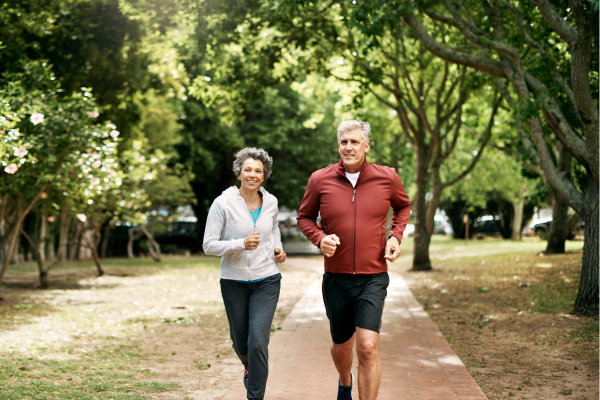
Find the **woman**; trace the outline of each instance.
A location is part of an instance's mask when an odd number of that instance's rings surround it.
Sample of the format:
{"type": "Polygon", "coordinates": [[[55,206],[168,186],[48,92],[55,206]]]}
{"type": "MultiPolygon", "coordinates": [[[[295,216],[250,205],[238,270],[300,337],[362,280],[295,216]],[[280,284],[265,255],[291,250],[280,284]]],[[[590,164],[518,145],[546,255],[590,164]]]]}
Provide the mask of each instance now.
{"type": "Polygon", "coordinates": [[[233,165],[233,172],[241,183],[240,188],[233,186],[224,191],[213,203],[210,209],[205,230],[203,247],[205,254],[221,256],[221,291],[230,327],[230,336],[233,343],[233,347],[244,366],[244,383],[247,388],[247,399],[263,399],[268,375],[268,347],[271,326],[279,296],[281,275],[277,264],[286,261],[286,254],[283,250],[277,218],[278,214],[278,203],[276,198],[260,186],[271,174],[272,159],[265,150],[253,148],[246,148],[236,153],[233,165]]]}

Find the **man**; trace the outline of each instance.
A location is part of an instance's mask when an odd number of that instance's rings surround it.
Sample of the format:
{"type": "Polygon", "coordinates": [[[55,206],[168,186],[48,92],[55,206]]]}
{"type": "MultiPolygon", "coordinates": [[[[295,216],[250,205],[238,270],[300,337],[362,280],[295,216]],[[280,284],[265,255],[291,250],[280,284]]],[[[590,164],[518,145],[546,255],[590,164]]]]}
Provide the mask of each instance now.
{"type": "Polygon", "coordinates": [[[369,147],[370,124],[362,121],[350,120],[341,123],[337,130],[340,162],[315,172],[310,177],[297,219],[303,233],[314,245],[319,246],[325,257],[325,272],[323,278],[322,290],[333,342],[331,353],[335,365],[339,373],[338,390],[338,400],[352,400],[351,392],[354,377],[351,372],[353,348],[355,339],[359,361],[358,384],[360,400],[373,400],[377,398],[381,375],[381,365],[378,351],[379,335],[383,309],[389,283],[386,260],[393,262],[400,256],[400,242],[410,215],[410,202],[399,178],[394,169],[365,162],[369,147]],[[393,208],[392,229],[386,242],[386,224],[389,207],[393,208]],[[320,230],[316,222],[319,212],[322,218],[320,230]]]}

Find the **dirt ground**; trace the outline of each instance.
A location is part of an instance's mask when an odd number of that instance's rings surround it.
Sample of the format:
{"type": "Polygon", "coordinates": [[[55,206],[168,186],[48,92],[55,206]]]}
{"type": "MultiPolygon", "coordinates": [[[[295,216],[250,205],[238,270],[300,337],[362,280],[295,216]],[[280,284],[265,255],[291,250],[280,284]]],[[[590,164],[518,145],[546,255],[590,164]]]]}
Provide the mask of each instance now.
{"type": "MultiPolygon", "coordinates": [[[[219,287],[219,259],[206,257],[166,257],[163,263],[155,264],[143,259],[106,261],[107,276],[97,279],[92,265],[71,265],[52,272],[50,290],[37,289],[34,265],[18,266],[10,270],[0,296],[0,379],[16,357],[24,363],[57,360],[61,363],[74,363],[72,370],[111,369],[111,363],[118,363],[126,369],[142,371],[130,376],[130,383],[152,379],[167,386],[127,397],[121,392],[93,392],[91,387],[80,389],[81,397],[46,396],[44,391],[30,399],[88,398],[91,393],[99,399],[220,399],[234,380],[242,378],[242,368],[232,349],[219,287]],[[117,360],[117,349],[127,345],[139,353],[139,358],[117,360]]],[[[402,274],[419,300],[490,399],[513,398],[543,400],[563,399],[598,400],[598,319],[569,315],[577,289],[581,256],[580,250],[557,256],[539,256],[541,245],[504,242],[471,244],[467,252],[446,240],[432,243],[434,271],[417,273],[409,272],[411,258],[409,241],[401,258],[391,269],[402,274]]],[[[322,261],[318,257],[291,258],[281,268],[283,277],[281,295],[273,326],[274,332],[310,284],[321,277],[322,261]]],[[[23,366],[8,375],[6,383],[29,385],[27,371],[18,376],[23,366]]],[[[60,379],[84,380],[71,372],[60,379]]]]}
{"type": "Polygon", "coordinates": [[[581,251],[566,254],[547,256],[535,253],[488,256],[482,255],[452,259],[443,257],[434,261],[435,270],[430,272],[408,272],[409,260],[399,269],[413,292],[490,399],[510,398],[544,400],[565,399],[590,400],[599,399],[598,360],[598,318],[572,316],[570,312],[576,294],[581,264],[581,251]]]}
{"type": "MultiPolygon", "coordinates": [[[[106,275],[100,278],[93,277],[94,269],[69,267],[52,272],[52,287],[48,290],[37,290],[33,265],[18,269],[7,277],[7,284],[0,293],[0,356],[4,355],[5,364],[0,361],[0,372],[8,366],[12,355],[35,362],[36,358],[81,363],[83,369],[96,359],[96,354],[105,352],[117,343],[129,343],[140,351],[142,357],[137,364],[128,364],[127,368],[139,368],[149,373],[136,375],[135,379],[152,379],[167,383],[177,388],[150,394],[155,399],[220,399],[235,379],[242,379],[242,366],[232,350],[227,321],[220,292],[218,259],[203,257],[191,257],[186,260],[167,257],[163,267],[156,264],[141,268],[119,265],[119,261],[105,265],[106,275]]],[[[293,260],[281,266],[282,277],[282,289],[273,325],[274,332],[307,288],[319,276],[313,269],[305,267],[306,263],[293,260]]],[[[113,398],[109,393],[94,398],[113,398]]],[[[149,398],[141,394],[137,398],[149,398]]]]}

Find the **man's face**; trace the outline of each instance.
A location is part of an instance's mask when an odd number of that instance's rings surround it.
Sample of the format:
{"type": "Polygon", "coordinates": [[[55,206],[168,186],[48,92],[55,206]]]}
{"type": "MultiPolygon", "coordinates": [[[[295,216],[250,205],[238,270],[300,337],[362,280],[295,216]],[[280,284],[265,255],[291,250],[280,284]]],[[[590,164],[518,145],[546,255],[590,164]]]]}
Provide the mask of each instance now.
{"type": "Polygon", "coordinates": [[[357,128],[357,130],[348,131],[340,135],[340,139],[338,143],[339,153],[345,168],[347,172],[354,173],[359,172],[362,165],[365,160],[368,151],[370,147],[370,142],[364,141],[361,130],[357,128]]]}

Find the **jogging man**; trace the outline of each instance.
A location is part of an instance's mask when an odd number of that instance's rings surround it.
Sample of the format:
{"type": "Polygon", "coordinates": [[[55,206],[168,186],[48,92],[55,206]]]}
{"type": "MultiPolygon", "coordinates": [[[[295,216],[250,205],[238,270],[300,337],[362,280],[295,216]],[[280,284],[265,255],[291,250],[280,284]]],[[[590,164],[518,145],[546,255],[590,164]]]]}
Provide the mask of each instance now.
{"type": "Polygon", "coordinates": [[[389,283],[386,260],[393,262],[400,256],[400,242],[410,215],[410,201],[397,174],[394,169],[366,162],[366,154],[369,150],[370,125],[364,121],[350,120],[342,122],[338,127],[337,132],[340,162],[315,172],[310,177],[297,217],[298,223],[304,235],[314,244],[319,247],[325,256],[325,272],[323,278],[322,290],[333,342],[331,354],[339,375],[337,400],[352,400],[351,392],[354,377],[351,371],[355,339],[359,362],[358,385],[360,400],[376,400],[381,379],[381,364],[378,351],[379,336],[383,309],[389,283]],[[390,237],[386,239],[386,221],[390,206],[393,210],[392,226],[390,237]],[[320,227],[315,223],[319,212],[322,218],[320,227]]]}

